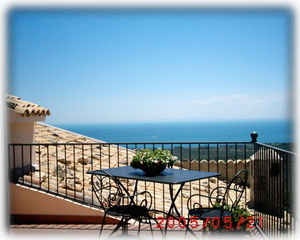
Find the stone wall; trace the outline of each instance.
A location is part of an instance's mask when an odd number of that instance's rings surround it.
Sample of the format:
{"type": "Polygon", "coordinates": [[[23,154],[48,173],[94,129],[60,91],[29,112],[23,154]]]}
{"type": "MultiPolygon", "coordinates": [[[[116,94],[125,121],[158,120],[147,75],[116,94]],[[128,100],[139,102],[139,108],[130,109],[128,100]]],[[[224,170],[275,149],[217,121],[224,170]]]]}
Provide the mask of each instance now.
{"type": "MultiPolygon", "coordinates": [[[[226,162],[223,160],[217,160],[219,161],[213,160],[208,161],[206,160],[201,160],[200,162],[196,160],[192,160],[191,162],[188,160],[181,161],[177,161],[173,164],[176,166],[191,170],[200,171],[218,172],[221,173],[220,180],[226,180],[230,181],[235,175],[235,174],[241,170],[246,169],[250,172],[250,159],[245,160],[236,160],[238,161],[229,160],[226,162]]],[[[248,184],[249,186],[251,181],[250,176],[251,176],[249,173],[248,178],[248,184]]]]}

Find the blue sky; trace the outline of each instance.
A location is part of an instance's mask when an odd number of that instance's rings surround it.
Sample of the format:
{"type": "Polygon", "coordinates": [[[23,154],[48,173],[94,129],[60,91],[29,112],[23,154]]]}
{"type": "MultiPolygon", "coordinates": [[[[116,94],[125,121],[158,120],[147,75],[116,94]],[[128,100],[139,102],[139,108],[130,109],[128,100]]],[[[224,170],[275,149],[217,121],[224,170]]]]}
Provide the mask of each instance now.
{"type": "Polygon", "coordinates": [[[290,117],[291,93],[291,64],[292,18],[291,13],[285,9],[228,10],[220,9],[204,10],[205,9],[163,9],[152,11],[148,9],[109,9],[65,11],[42,9],[33,11],[29,9],[12,9],[9,14],[9,79],[7,92],[50,109],[52,115],[47,118],[46,122],[51,124],[76,123],[202,121],[248,119],[285,119],[290,117]]]}

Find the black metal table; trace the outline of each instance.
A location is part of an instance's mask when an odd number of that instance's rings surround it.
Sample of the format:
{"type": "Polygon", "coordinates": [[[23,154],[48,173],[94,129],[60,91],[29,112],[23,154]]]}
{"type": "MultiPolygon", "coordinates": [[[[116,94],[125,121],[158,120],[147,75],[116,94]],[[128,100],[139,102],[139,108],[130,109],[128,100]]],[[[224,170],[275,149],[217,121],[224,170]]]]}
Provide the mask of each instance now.
{"type": "MultiPolygon", "coordinates": [[[[171,204],[170,208],[168,212],[168,216],[171,216],[172,210],[176,211],[177,217],[180,217],[180,214],[175,204],[176,198],[177,198],[185,183],[197,180],[205,179],[207,178],[220,176],[220,173],[210,172],[197,171],[177,169],[170,168],[166,168],[160,175],[152,177],[146,176],[144,172],[138,169],[134,169],[130,166],[122,166],[124,167],[119,167],[107,169],[102,169],[104,171],[117,178],[117,179],[121,178],[135,180],[136,182],[134,190],[135,194],[137,190],[138,181],[146,181],[150,182],[168,184],[169,186],[170,196],[171,200],[171,204]],[[173,189],[173,185],[180,184],[180,187],[174,195],[173,189]]],[[[88,174],[93,174],[91,173],[97,174],[97,171],[89,171],[88,174]]],[[[121,182],[120,183],[124,190],[128,192],[121,182]]]]}

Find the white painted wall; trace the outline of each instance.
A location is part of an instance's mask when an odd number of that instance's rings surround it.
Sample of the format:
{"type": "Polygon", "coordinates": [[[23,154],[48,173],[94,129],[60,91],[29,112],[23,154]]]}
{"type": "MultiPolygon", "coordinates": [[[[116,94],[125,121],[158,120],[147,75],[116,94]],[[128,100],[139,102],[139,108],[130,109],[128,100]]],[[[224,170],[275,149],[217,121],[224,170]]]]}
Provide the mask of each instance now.
{"type": "MultiPolygon", "coordinates": [[[[29,143],[34,143],[34,139],[35,135],[34,131],[35,121],[44,121],[46,118],[46,116],[38,116],[34,115],[30,116],[22,116],[11,109],[7,109],[7,144],[13,143],[17,143],[16,144],[20,143],[24,144],[29,143]]],[[[22,148],[19,146],[15,147],[15,151],[11,148],[9,152],[9,158],[10,156],[9,163],[10,169],[20,167],[26,167],[24,166],[35,164],[35,147],[31,148],[31,151],[29,146],[23,146],[23,156],[22,153],[22,148]]]]}
{"type": "Polygon", "coordinates": [[[103,212],[97,209],[74,202],[49,194],[42,192],[29,188],[23,186],[10,183],[9,185],[10,195],[9,201],[10,205],[10,214],[29,215],[60,215],[79,216],[77,215],[86,216],[103,216],[103,212]]]}

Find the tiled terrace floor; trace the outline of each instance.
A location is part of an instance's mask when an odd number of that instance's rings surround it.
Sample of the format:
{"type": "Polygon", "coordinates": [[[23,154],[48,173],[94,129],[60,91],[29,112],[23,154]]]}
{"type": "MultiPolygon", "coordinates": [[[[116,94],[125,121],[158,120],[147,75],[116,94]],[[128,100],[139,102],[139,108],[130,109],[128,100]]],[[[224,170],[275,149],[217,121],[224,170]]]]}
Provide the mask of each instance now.
{"type": "MultiPolygon", "coordinates": [[[[97,224],[50,224],[31,224],[27,225],[10,225],[9,236],[14,239],[23,238],[25,237],[31,239],[41,239],[41,237],[46,238],[53,239],[53,237],[59,237],[59,239],[65,239],[66,236],[69,239],[83,239],[94,240],[99,239],[99,234],[101,225],[97,224]]],[[[130,225],[128,232],[128,236],[120,236],[121,230],[118,231],[113,237],[108,239],[133,239],[147,240],[153,239],[151,233],[150,229],[148,225],[142,225],[141,228],[142,230],[139,237],[137,237],[137,225],[130,225]]],[[[167,239],[184,239],[185,235],[185,230],[178,227],[173,228],[168,230],[167,239]]],[[[102,234],[100,239],[107,239],[115,225],[105,225],[104,230],[102,234]]],[[[161,233],[158,228],[153,228],[154,238],[156,240],[162,239],[161,233]]],[[[185,239],[195,239],[189,233],[185,239]]],[[[202,233],[198,232],[198,233],[201,239],[201,234],[202,233]]]]}
{"type": "MultiPolygon", "coordinates": [[[[54,239],[54,237],[58,239],[68,239],[95,240],[99,239],[99,234],[101,226],[100,224],[30,224],[28,225],[10,225],[9,237],[13,239],[54,239]]],[[[149,225],[142,225],[142,230],[139,237],[137,235],[137,231],[138,225],[129,225],[128,236],[120,235],[122,231],[118,231],[113,237],[109,238],[108,237],[115,225],[105,225],[105,226],[100,239],[103,240],[109,239],[116,240],[130,239],[137,240],[158,240],[163,239],[161,233],[158,228],[153,228],[154,237],[152,237],[149,225]]],[[[201,230],[195,232],[199,240],[200,239],[208,240],[212,239],[231,239],[229,240],[238,239],[265,239],[253,230],[251,235],[244,236],[238,235],[234,236],[230,234],[230,238],[218,235],[217,238],[213,238],[209,235],[203,234],[201,230]]],[[[178,226],[168,230],[167,236],[166,240],[174,240],[179,239],[196,240],[189,232],[185,238],[185,229],[179,228],[178,226]]]]}

